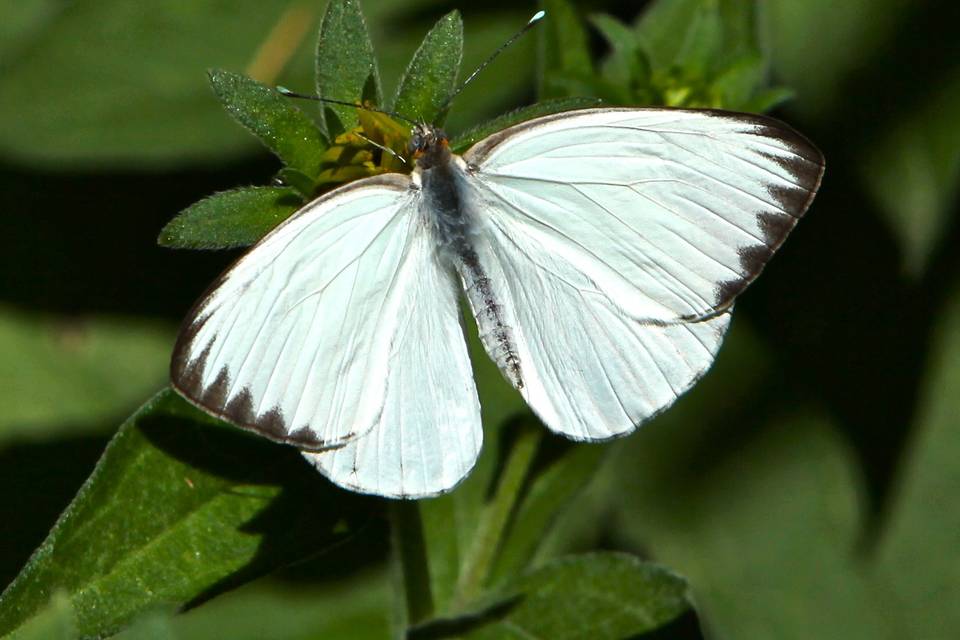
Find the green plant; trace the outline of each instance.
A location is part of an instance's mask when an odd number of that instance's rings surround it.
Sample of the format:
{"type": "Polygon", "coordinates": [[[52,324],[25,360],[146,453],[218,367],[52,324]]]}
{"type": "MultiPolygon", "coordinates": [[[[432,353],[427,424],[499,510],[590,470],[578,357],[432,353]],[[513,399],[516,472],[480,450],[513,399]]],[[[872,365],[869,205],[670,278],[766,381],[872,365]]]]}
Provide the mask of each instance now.
{"type": "MultiPolygon", "coordinates": [[[[91,477],[14,583],[0,596],[0,633],[25,638],[102,636],[124,629],[125,637],[378,637],[390,632],[418,637],[470,636],[623,637],[659,627],[692,606],[712,637],[847,637],[946,637],[955,627],[955,492],[958,312],[954,303],[939,320],[931,365],[922,387],[916,440],[888,515],[890,524],[870,553],[853,554],[864,528],[863,489],[852,455],[834,433],[839,417],[806,400],[799,418],[759,400],[793,384],[794,369],[772,355],[768,341],[739,321],[712,375],[673,410],[629,440],[603,445],[570,445],[545,435],[470,336],[484,410],[486,448],[474,474],[450,495],[417,503],[388,503],[335,490],[291,451],[220,424],[163,390],[122,425],[91,477]],[[390,522],[393,553],[390,573],[375,562],[335,585],[302,589],[242,584],[283,566],[384,536],[390,522]],[[687,577],[621,552],[577,552],[609,546],[646,552],[687,577]],[[763,435],[751,438],[736,429],[744,424],[763,435]],[[802,598],[782,587],[789,581],[802,598]]],[[[460,150],[489,133],[530,117],[605,101],[765,110],[788,94],[765,86],[767,58],[757,43],[755,4],[744,0],[659,0],[632,26],[601,15],[590,19],[612,50],[599,62],[589,54],[588,28],[566,1],[547,0],[537,104],[457,135],[453,145],[460,150]]],[[[318,117],[244,75],[216,70],[209,75],[219,101],[284,163],[274,185],[241,188],[213,195],[182,212],[160,235],[163,246],[206,249],[248,246],[317,193],[357,177],[397,168],[356,133],[401,150],[407,129],[382,117],[347,108],[326,108],[318,117]]],[[[450,13],[428,34],[392,99],[384,101],[371,45],[355,2],[333,1],[328,8],[316,61],[319,94],[390,106],[408,115],[430,117],[456,84],[462,40],[460,17],[450,13]]],[[[3,141],[34,161],[69,155],[99,159],[106,148],[147,164],[203,154],[211,156],[228,134],[193,137],[206,121],[191,110],[188,135],[147,137],[127,123],[107,142],[68,136],[70,120],[56,125],[56,134],[25,137],[4,123],[3,141]]],[[[870,177],[885,198],[913,265],[924,264],[930,245],[944,228],[945,196],[927,199],[934,226],[912,218],[886,173],[898,164],[881,161],[870,177]]],[[[954,185],[956,152],[938,132],[938,118],[918,118],[899,131],[936,170],[933,182],[954,185]],[[928,136],[936,142],[931,153],[921,144],[928,136]]],[[[951,112],[954,82],[927,102],[936,116],[951,112]]],[[[87,359],[111,359],[79,352],[76,378],[93,376],[87,359]]],[[[89,409],[65,400],[57,407],[69,416],[89,409]]],[[[885,157],[899,158],[900,143],[884,141],[885,157]]],[[[910,189],[922,193],[927,172],[918,171],[910,189]]],[[[94,111],[87,103],[71,103],[75,118],[94,111]]],[[[135,360],[121,340],[112,358],[135,360]]],[[[142,380],[131,380],[123,395],[141,393],[142,380]]],[[[146,328],[152,350],[164,342],[146,328]]]]}

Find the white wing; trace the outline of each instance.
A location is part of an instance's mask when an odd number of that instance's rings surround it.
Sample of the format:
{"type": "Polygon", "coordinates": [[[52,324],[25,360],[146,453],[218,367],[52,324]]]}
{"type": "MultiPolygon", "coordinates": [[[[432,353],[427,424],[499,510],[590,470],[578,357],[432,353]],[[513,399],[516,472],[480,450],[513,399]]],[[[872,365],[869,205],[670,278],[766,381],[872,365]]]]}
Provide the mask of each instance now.
{"type": "Polygon", "coordinates": [[[229,269],[190,313],[178,340],[171,367],[174,387],[190,401],[235,424],[305,449],[319,450],[353,441],[374,442],[402,452],[409,467],[444,471],[432,482],[409,479],[385,462],[357,480],[337,466],[320,466],[333,480],[362,490],[392,495],[409,491],[408,486],[434,491],[448,487],[472,466],[480,441],[479,408],[450,275],[438,265],[419,216],[419,194],[411,189],[409,177],[392,175],[358,181],[317,199],[278,227],[229,269]],[[460,440],[428,439],[455,430],[460,440]]]}
{"type": "Polygon", "coordinates": [[[340,448],[328,452],[304,454],[319,470],[338,484],[353,490],[390,497],[422,498],[449,491],[471,470],[480,451],[482,434],[479,404],[460,320],[457,287],[450,271],[438,265],[433,237],[419,233],[409,252],[418,257],[400,277],[409,280],[404,298],[396,313],[400,322],[393,339],[390,375],[380,423],[372,431],[340,448]]]}
{"type": "Polygon", "coordinates": [[[487,350],[550,428],[576,439],[602,439],[626,433],[673,402],[701,376],[711,364],[728,324],[733,298],[753,280],[811,202],[824,168],[821,154],[788,126],[767,118],[721,112],[656,109],[595,109],[545,117],[505,130],[477,144],[464,157],[468,167],[462,177],[468,208],[481,231],[475,242],[482,276],[460,269],[487,350]],[[496,301],[495,314],[483,294],[478,277],[486,277],[496,301]]]}

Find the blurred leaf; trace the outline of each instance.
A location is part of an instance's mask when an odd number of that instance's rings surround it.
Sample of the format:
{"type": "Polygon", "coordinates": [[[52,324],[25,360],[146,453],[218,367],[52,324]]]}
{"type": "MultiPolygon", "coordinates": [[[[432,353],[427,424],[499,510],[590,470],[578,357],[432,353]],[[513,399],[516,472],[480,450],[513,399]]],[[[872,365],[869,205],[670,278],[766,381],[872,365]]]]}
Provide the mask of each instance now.
{"type": "MultiPolygon", "coordinates": [[[[207,68],[236,69],[250,75],[262,66],[255,63],[269,52],[275,63],[289,57],[285,70],[275,77],[255,75],[257,81],[304,90],[313,83],[315,28],[299,16],[312,14],[316,21],[325,3],[311,0],[237,0],[226,11],[218,3],[156,0],[149,11],[123,0],[64,3],[57,0],[54,13],[28,26],[16,56],[0,55],[0,156],[8,162],[63,166],[82,164],[131,168],[200,162],[217,163],[259,150],[253,140],[225,117],[205,82],[207,68]]],[[[522,39],[473,82],[448,118],[447,129],[452,133],[519,103],[534,74],[534,38],[522,39]]],[[[425,9],[428,0],[365,0],[362,6],[372,33],[376,34],[381,72],[391,90],[437,15],[425,9]],[[401,20],[404,29],[393,28],[401,20]]],[[[505,5],[471,21],[464,56],[464,67],[472,69],[530,17],[527,9],[505,5]]]]}
{"type": "Polygon", "coordinates": [[[944,79],[921,105],[881,129],[881,135],[874,148],[863,154],[862,176],[900,242],[905,269],[914,277],[922,274],[939,241],[951,222],[949,215],[956,204],[960,188],[960,110],[960,69],[956,69],[952,76],[944,79]]]}
{"type": "Polygon", "coordinates": [[[730,62],[757,49],[754,0],[660,0],[650,5],[636,23],[637,36],[653,67],[657,69],[680,67],[701,75],[710,69],[726,66],[730,62]]]}
{"type": "Polygon", "coordinates": [[[8,633],[27,624],[42,611],[54,591],[65,592],[76,614],[77,631],[84,636],[108,635],[141,612],[160,606],[178,606],[213,594],[273,568],[316,553],[341,540],[354,529],[348,500],[360,499],[337,490],[306,466],[296,450],[267,442],[227,426],[194,409],[169,390],[156,395],[122,426],[89,479],[18,577],[0,597],[0,633],[8,633]]]}
{"type": "Polygon", "coordinates": [[[589,51],[586,30],[572,5],[566,0],[543,0],[541,4],[547,15],[540,28],[541,54],[539,60],[539,100],[564,96],[551,89],[551,77],[559,72],[589,74],[594,70],[589,51]]]}
{"type": "Polygon", "coordinates": [[[596,107],[602,105],[597,98],[558,98],[545,100],[541,102],[509,112],[482,124],[474,127],[457,136],[451,143],[451,149],[457,153],[462,153],[481,140],[510,126],[538,117],[578,109],[596,107]]]}
{"type": "Polygon", "coordinates": [[[703,450],[671,453],[640,437],[619,450],[611,473],[617,477],[621,494],[631,496],[631,508],[623,510],[618,532],[688,578],[699,613],[713,638],[834,638],[841,629],[845,638],[899,638],[883,605],[882,591],[866,579],[855,553],[861,526],[862,492],[851,456],[825,419],[779,419],[737,446],[721,449],[700,434],[703,450]],[[649,466],[675,470],[673,474],[649,474],[649,466]],[[695,474],[682,473],[682,469],[696,469],[695,474]]]}
{"type": "Polygon", "coordinates": [[[0,20],[0,68],[10,65],[21,47],[25,46],[39,31],[55,18],[62,7],[62,3],[58,0],[20,0],[22,1],[5,3],[2,8],[3,20],[0,20]]]}
{"type": "Polygon", "coordinates": [[[3,636],[5,640],[74,640],[77,636],[73,610],[69,598],[63,593],[57,590],[52,596],[49,603],[34,617],[26,624],[15,632],[11,634],[3,636]]]}
{"type": "Polygon", "coordinates": [[[926,375],[911,444],[899,474],[901,481],[890,510],[889,524],[879,545],[876,576],[884,579],[894,597],[892,607],[903,612],[903,629],[909,628],[911,637],[939,640],[954,637],[960,624],[960,612],[955,605],[960,599],[960,567],[955,558],[960,545],[960,467],[957,462],[960,457],[960,342],[960,288],[954,286],[947,300],[946,308],[940,313],[931,348],[931,361],[926,375]]]}
{"type": "Polygon", "coordinates": [[[765,48],[777,78],[796,92],[796,107],[809,116],[823,116],[850,99],[850,92],[844,87],[850,76],[864,68],[881,47],[886,44],[908,8],[917,5],[907,0],[849,0],[840,4],[829,0],[772,0],[765,3],[761,14],[765,48]],[[815,41],[810,38],[815,33],[815,41]]]}
{"type": "Polygon", "coordinates": [[[273,228],[304,205],[303,196],[295,189],[288,187],[246,187],[218,193],[203,199],[184,210],[163,228],[157,242],[162,246],[173,248],[204,249],[222,249],[248,246],[255,243],[273,228]]]}
{"type": "MultiPolygon", "coordinates": [[[[376,104],[382,104],[379,73],[366,24],[358,0],[330,0],[322,20],[316,54],[316,86],[317,96],[350,102],[361,102],[365,99],[370,99],[376,104]]],[[[355,108],[337,105],[322,105],[323,122],[331,138],[358,125],[358,117],[355,108]],[[331,121],[331,112],[336,120],[331,121]]]]}
{"type": "MultiPolygon", "coordinates": [[[[218,3],[157,0],[147,12],[141,5],[115,0],[89,2],[56,3],[55,15],[42,20],[14,59],[0,69],[0,154],[30,162],[90,161],[99,163],[136,161],[167,162],[184,158],[218,157],[251,148],[222,115],[203,84],[203,72],[207,67],[244,68],[290,6],[290,0],[238,0],[226,11],[218,3]]],[[[289,77],[307,79],[310,71],[304,58],[289,77]]],[[[300,46],[299,39],[282,42],[292,56],[300,46]]]]}
{"type": "Polygon", "coordinates": [[[227,638],[231,640],[305,640],[326,639],[377,640],[388,637],[387,613],[389,598],[388,581],[380,574],[345,578],[334,586],[320,587],[309,585],[296,587],[254,583],[178,616],[167,614],[148,615],[130,628],[116,636],[117,640],[140,640],[146,638],[178,640],[206,640],[210,638],[227,638]],[[158,635],[162,629],[167,635],[158,635]]]}
{"type": "Polygon", "coordinates": [[[591,24],[604,36],[611,48],[611,53],[603,65],[603,76],[618,84],[627,86],[642,79],[645,85],[649,80],[649,73],[646,64],[646,58],[640,50],[639,40],[631,27],[612,16],[604,14],[595,14],[590,17],[591,24]]]}
{"type": "Polygon", "coordinates": [[[516,604],[499,620],[468,633],[464,637],[472,639],[497,638],[549,638],[553,640],[585,638],[618,640],[653,630],[672,620],[689,608],[684,580],[663,568],[641,561],[632,555],[610,552],[599,552],[556,559],[512,581],[505,591],[516,597],[516,604]]]}
{"type": "Polygon", "coordinates": [[[456,81],[463,54],[463,24],[458,11],[452,11],[438,21],[427,35],[401,78],[392,110],[403,116],[428,122],[437,122],[440,111],[456,87],[456,81]]]}
{"type": "Polygon", "coordinates": [[[288,166],[314,178],[319,173],[321,159],[327,144],[315,123],[302,111],[292,104],[292,100],[281,95],[277,91],[243,75],[216,69],[209,71],[210,82],[218,98],[232,117],[257,137],[288,166]]]}
{"type": "Polygon", "coordinates": [[[54,434],[77,435],[79,429],[97,428],[105,421],[127,413],[145,396],[164,384],[166,380],[172,334],[171,328],[159,323],[120,318],[54,317],[0,308],[0,397],[4,410],[0,417],[0,443],[16,438],[41,438],[54,434]]]}
{"type": "Polygon", "coordinates": [[[606,444],[565,443],[565,449],[559,457],[532,477],[513,518],[513,523],[502,541],[491,576],[491,583],[496,584],[526,569],[535,559],[544,541],[545,532],[549,531],[561,514],[583,490],[592,478],[608,449],[606,444]]]}

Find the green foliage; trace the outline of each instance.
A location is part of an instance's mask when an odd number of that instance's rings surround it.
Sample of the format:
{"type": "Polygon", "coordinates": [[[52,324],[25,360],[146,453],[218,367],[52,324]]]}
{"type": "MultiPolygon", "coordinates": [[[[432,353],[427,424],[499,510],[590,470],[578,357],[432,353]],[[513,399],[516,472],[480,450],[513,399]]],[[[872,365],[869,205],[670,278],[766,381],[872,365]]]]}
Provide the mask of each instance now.
{"type": "Polygon", "coordinates": [[[153,398],[121,426],[92,475],[13,584],[0,596],[0,634],[9,634],[41,615],[51,593],[63,593],[74,611],[77,632],[84,637],[112,633],[136,615],[159,605],[177,606],[218,593],[235,582],[324,549],[343,539],[354,529],[349,496],[325,483],[291,449],[267,444],[220,423],[186,404],[175,394],[166,390],[153,398]]]}
{"type": "Polygon", "coordinates": [[[348,579],[335,588],[299,587],[255,584],[239,589],[228,598],[218,599],[178,616],[168,612],[152,612],[139,619],[135,624],[115,637],[119,640],[203,640],[219,637],[235,640],[297,640],[349,638],[353,640],[380,640],[389,636],[389,625],[385,614],[389,600],[388,582],[380,573],[348,579]]]}
{"type": "MultiPolygon", "coordinates": [[[[318,96],[349,102],[362,102],[367,99],[378,105],[382,101],[379,74],[367,28],[357,0],[344,0],[340,2],[330,2],[322,19],[316,53],[316,87],[318,96]]],[[[358,122],[357,110],[353,107],[326,104],[322,108],[325,131],[334,136],[356,126],[358,122]]]]}
{"type": "MultiPolygon", "coordinates": [[[[850,431],[849,410],[825,393],[810,399],[825,375],[785,349],[792,316],[752,301],[794,297],[755,291],[751,288],[715,370],[674,408],[631,438],[601,445],[574,445],[546,433],[485,354],[471,326],[469,339],[483,411],[485,447],[474,471],[454,492],[434,499],[389,505],[336,490],[290,450],[220,424],[164,390],[123,424],[92,475],[21,573],[0,598],[0,636],[20,638],[76,638],[121,632],[127,639],[385,637],[438,638],[626,638],[659,628],[695,604],[707,638],[823,638],[952,637],[960,623],[957,614],[957,493],[960,291],[952,289],[928,304],[937,324],[908,451],[882,519],[870,520],[858,460],[837,431],[850,431]],[[252,579],[317,554],[326,569],[321,583],[252,579]],[[386,510],[390,511],[393,575],[388,577],[365,532],[377,537],[386,510]],[[373,572],[354,569],[361,557],[375,565],[373,572]],[[638,559],[648,555],[685,576],[638,559]],[[631,553],[580,551],[611,547],[631,553]]],[[[282,160],[274,185],[219,192],[190,206],[163,228],[160,245],[209,249],[249,246],[311,198],[348,181],[403,167],[369,145],[368,138],[402,152],[408,127],[381,115],[338,106],[302,110],[270,89],[281,77],[254,73],[262,52],[284,43],[283,85],[307,86],[311,59],[299,36],[287,41],[282,25],[322,23],[315,64],[316,88],[323,97],[391,106],[404,116],[438,118],[463,66],[467,71],[515,30],[524,16],[492,8],[467,24],[467,48],[459,13],[448,13],[419,41],[425,2],[406,3],[332,0],[324,13],[286,2],[235,2],[228,13],[210,3],[167,0],[149,14],[113,0],[63,5],[39,0],[17,4],[0,22],[0,151],[7,160],[35,164],[75,161],[128,167],[216,158],[219,164],[257,148],[242,141],[203,83],[203,67],[222,107],[282,160]]],[[[836,129],[856,128],[845,178],[859,177],[900,243],[908,269],[921,281],[949,232],[959,182],[955,70],[938,71],[930,92],[906,96],[886,120],[841,110],[853,93],[838,90],[900,23],[907,3],[769,2],[738,0],[656,0],[632,23],[599,12],[584,19],[568,0],[544,0],[548,15],[539,29],[538,102],[466,130],[451,145],[458,153],[495,131],[540,115],[609,103],[766,111],[792,94],[768,85],[769,66],[796,92],[796,109],[836,129]],[[608,48],[599,60],[590,56],[591,27],[608,48]]],[[[79,326],[6,309],[0,319],[0,396],[8,410],[0,420],[0,439],[40,438],[83,430],[112,418],[161,382],[172,333],[157,323],[96,319],[79,326]]],[[[521,63],[533,43],[520,43],[477,79],[450,109],[449,128],[456,131],[515,101],[535,65],[521,63]]],[[[858,193],[856,202],[820,206],[808,233],[839,223],[869,199],[858,193]]],[[[862,241],[865,213],[844,242],[836,280],[855,268],[846,255],[862,241]]],[[[829,335],[844,321],[839,317],[802,331],[829,335]]],[[[871,437],[892,425],[869,424],[871,437]]],[[[889,336],[870,345],[885,353],[889,336]]],[[[919,330],[915,350],[928,348],[919,330]]],[[[909,398],[909,379],[897,391],[909,398]]]]}
{"type": "Polygon", "coordinates": [[[550,0],[548,4],[559,17],[552,28],[542,32],[545,63],[541,61],[541,96],[595,96],[616,104],[657,105],[694,108],[709,107],[763,113],[789,97],[789,92],[779,88],[765,88],[767,66],[757,40],[756,9],[753,0],[673,0],[653,3],[633,27],[609,15],[598,14],[591,17],[591,22],[607,42],[610,50],[596,74],[586,55],[586,36],[568,0],[550,0]]]}
{"type": "Polygon", "coordinates": [[[455,152],[461,153],[477,142],[490,135],[513,125],[518,124],[536,117],[577,109],[600,106],[600,100],[593,98],[558,98],[542,100],[533,105],[519,108],[476,126],[464,132],[452,140],[451,147],[455,152]]]}
{"type": "Polygon", "coordinates": [[[453,11],[442,18],[427,35],[415,54],[400,81],[392,107],[394,111],[404,116],[430,122],[442,120],[441,109],[454,91],[463,53],[463,25],[459,12],[453,11]]]}
{"type": "Polygon", "coordinates": [[[628,554],[602,552],[555,559],[532,571],[512,580],[505,590],[516,600],[505,605],[506,614],[494,622],[468,632],[465,637],[473,639],[528,638],[620,640],[653,630],[677,617],[689,607],[684,580],[663,568],[643,562],[628,554]]]}
{"type": "Polygon", "coordinates": [[[303,112],[275,90],[242,75],[222,70],[210,70],[209,75],[211,85],[217,97],[232,117],[257,137],[289,167],[309,176],[319,174],[322,158],[328,144],[316,124],[303,112]]]}
{"type": "Polygon", "coordinates": [[[303,196],[296,190],[289,187],[247,187],[219,193],[208,197],[187,208],[163,228],[158,240],[159,245],[172,248],[201,249],[219,249],[250,246],[304,204],[303,196]]]}
{"type": "Polygon", "coordinates": [[[67,319],[45,314],[28,313],[8,308],[0,308],[0,396],[5,410],[0,416],[0,444],[22,439],[37,440],[57,434],[70,435],[100,430],[105,422],[116,420],[141,402],[143,397],[162,385],[167,375],[169,352],[173,337],[172,327],[157,322],[105,317],[67,319]]]}
{"type": "Polygon", "coordinates": [[[951,207],[960,192],[960,121],[955,117],[960,110],[960,71],[954,69],[916,109],[908,118],[890,123],[889,129],[871,148],[862,167],[862,176],[900,242],[905,270],[915,276],[922,275],[931,256],[949,227],[951,207]]]}

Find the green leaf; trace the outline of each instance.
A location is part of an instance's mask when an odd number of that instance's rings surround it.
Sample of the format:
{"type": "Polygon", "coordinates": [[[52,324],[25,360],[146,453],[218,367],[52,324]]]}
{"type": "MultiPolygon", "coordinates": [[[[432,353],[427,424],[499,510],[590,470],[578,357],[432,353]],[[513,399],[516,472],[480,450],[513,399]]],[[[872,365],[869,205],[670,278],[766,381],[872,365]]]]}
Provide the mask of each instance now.
{"type": "Polygon", "coordinates": [[[256,242],[277,225],[303,206],[305,200],[297,190],[289,187],[246,187],[214,194],[192,205],[183,211],[164,227],[157,241],[162,246],[173,248],[204,249],[222,249],[248,246],[256,242]]]}
{"type": "Polygon", "coordinates": [[[380,640],[389,636],[386,614],[390,597],[387,580],[381,573],[370,575],[349,576],[339,580],[335,586],[292,585],[253,583],[178,616],[167,613],[148,615],[117,636],[116,640],[139,640],[146,638],[177,640],[206,640],[212,638],[228,638],[232,640],[294,640],[323,639],[380,640]]]}
{"type": "Polygon", "coordinates": [[[552,89],[550,80],[551,76],[559,72],[582,74],[589,74],[594,70],[589,51],[586,30],[572,5],[566,0],[543,0],[542,6],[548,15],[540,27],[541,54],[539,61],[539,87],[538,94],[540,99],[562,97],[559,93],[552,89]]]}
{"type": "Polygon", "coordinates": [[[960,431],[957,427],[960,414],[960,289],[955,282],[947,297],[946,307],[937,313],[938,319],[931,346],[931,361],[925,376],[917,417],[899,474],[902,480],[892,501],[889,524],[879,545],[876,576],[884,580],[888,592],[894,595],[895,608],[902,611],[903,629],[910,629],[910,637],[946,640],[954,635],[960,626],[960,612],[955,605],[960,601],[960,566],[956,561],[956,552],[960,545],[960,467],[957,462],[960,452],[960,431]]]}
{"type": "Polygon", "coordinates": [[[0,403],[5,408],[0,417],[0,440],[48,438],[56,434],[76,436],[83,430],[102,429],[103,423],[128,413],[147,395],[163,385],[167,377],[170,347],[173,337],[172,328],[160,323],[141,320],[104,317],[69,317],[37,314],[0,307],[0,403]]]}
{"type": "Polygon", "coordinates": [[[275,90],[243,75],[216,69],[209,71],[209,79],[215,93],[230,115],[257,137],[288,166],[315,178],[320,172],[321,160],[327,144],[318,127],[308,116],[275,90]]]}
{"type": "Polygon", "coordinates": [[[463,24],[458,11],[452,11],[439,20],[427,35],[414,55],[399,84],[392,109],[401,115],[429,122],[439,122],[444,114],[439,113],[456,88],[456,81],[463,53],[463,24]]]}
{"type": "Polygon", "coordinates": [[[637,36],[654,70],[661,70],[678,67],[684,70],[686,75],[703,75],[708,69],[725,67],[732,60],[755,51],[757,46],[754,0],[660,0],[651,4],[636,23],[637,36]]]}
{"type": "Polygon", "coordinates": [[[664,568],[641,561],[632,555],[610,552],[598,552],[557,559],[511,582],[504,592],[516,596],[516,602],[501,619],[464,635],[473,640],[492,638],[547,638],[558,640],[583,638],[619,640],[656,629],[677,617],[689,608],[684,580],[664,568]]]}
{"type": "Polygon", "coordinates": [[[951,221],[951,217],[960,189],[960,120],[955,116],[960,110],[960,70],[936,84],[936,89],[909,113],[897,116],[888,126],[880,128],[880,135],[873,148],[863,155],[862,174],[869,190],[885,217],[886,222],[898,237],[906,271],[913,276],[921,276],[951,221]]]}
{"type": "Polygon", "coordinates": [[[611,53],[603,65],[603,76],[623,86],[628,86],[644,73],[644,69],[641,63],[638,40],[632,28],[614,17],[606,14],[595,14],[590,17],[590,21],[597,30],[604,36],[611,48],[611,53]]]}
{"type": "Polygon", "coordinates": [[[633,547],[641,547],[688,579],[700,617],[715,638],[806,638],[835,637],[838,629],[850,640],[902,637],[891,633],[891,622],[883,604],[882,591],[866,579],[856,550],[861,530],[863,493],[853,458],[827,420],[811,417],[776,420],[746,440],[725,448],[716,424],[687,425],[686,433],[671,434],[646,430],[618,451],[609,471],[620,494],[631,496],[629,508],[622,509],[617,531],[633,547]],[[658,447],[651,438],[680,438],[684,446],[658,447]]]}
{"type": "Polygon", "coordinates": [[[227,426],[194,409],[169,390],[156,395],[122,426],[86,483],[18,577],[0,597],[0,635],[22,628],[41,612],[54,591],[64,592],[76,613],[77,630],[83,637],[110,634],[141,612],[160,606],[176,606],[205,598],[273,568],[314,554],[345,538],[354,528],[350,501],[360,499],[335,489],[311,469],[294,449],[273,444],[227,426]]]}
{"type": "MultiPolygon", "coordinates": [[[[379,74],[366,24],[357,0],[330,0],[322,20],[316,54],[316,86],[318,96],[349,102],[359,102],[369,98],[376,104],[382,104],[379,74]]],[[[355,108],[337,105],[322,105],[322,120],[331,139],[340,133],[359,125],[355,108]]]]}
{"type": "Polygon", "coordinates": [[[480,125],[474,127],[457,136],[451,143],[451,148],[457,153],[462,153],[481,140],[508,127],[542,116],[573,110],[601,106],[601,101],[595,98],[579,98],[564,98],[550,99],[506,113],[480,125]]]}
{"type": "Polygon", "coordinates": [[[608,445],[599,443],[566,443],[563,453],[533,475],[513,518],[513,524],[501,542],[496,562],[491,573],[491,583],[500,583],[521,572],[536,561],[538,552],[544,543],[546,536],[563,512],[571,506],[575,497],[581,493],[593,477],[608,449],[608,445]]]}

